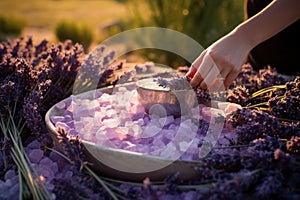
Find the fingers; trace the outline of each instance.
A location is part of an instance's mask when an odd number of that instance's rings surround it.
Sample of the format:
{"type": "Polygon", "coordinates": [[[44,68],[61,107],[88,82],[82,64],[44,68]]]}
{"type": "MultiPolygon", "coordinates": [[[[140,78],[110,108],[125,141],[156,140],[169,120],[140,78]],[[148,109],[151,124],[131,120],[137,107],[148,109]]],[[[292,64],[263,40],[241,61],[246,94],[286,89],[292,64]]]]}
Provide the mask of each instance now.
{"type": "Polygon", "coordinates": [[[203,78],[208,74],[211,68],[212,62],[212,61],[210,57],[211,56],[207,56],[207,52],[206,51],[199,57],[200,58],[196,60],[195,65],[195,66],[199,66],[196,73],[192,79],[190,83],[192,87],[194,87],[198,85],[202,82],[203,82],[203,78]]]}
{"type": "Polygon", "coordinates": [[[239,71],[237,70],[233,70],[229,72],[224,82],[225,87],[228,88],[230,85],[232,83],[239,73],[239,71]]]}
{"type": "Polygon", "coordinates": [[[186,75],[187,76],[190,78],[193,78],[199,67],[202,62],[204,56],[206,51],[203,51],[200,55],[192,64],[189,70],[186,75]]]}
{"type": "Polygon", "coordinates": [[[215,64],[213,64],[211,68],[210,69],[210,70],[206,75],[204,79],[200,85],[200,87],[206,89],[208,86],[208,88],[212,86],[217,77],[220,73],[219,74],[219,69],[217,68],[215,64]]]}
{"type": "Polygon", "coordinates": [[[192,87],[197,87],[200,83],[200,88],[207,89],[211,92],[224,91],[231,84],[238,74],[238,70],[235,70],[233,65],[229,62],[222,60],[214,59],[213,53],[212,56],[206,49],[195,61],[192,65],[187,75],[191,79],[190,83],[192,87]],[[218,61],[217,63],[214,61],[218,61]]]}

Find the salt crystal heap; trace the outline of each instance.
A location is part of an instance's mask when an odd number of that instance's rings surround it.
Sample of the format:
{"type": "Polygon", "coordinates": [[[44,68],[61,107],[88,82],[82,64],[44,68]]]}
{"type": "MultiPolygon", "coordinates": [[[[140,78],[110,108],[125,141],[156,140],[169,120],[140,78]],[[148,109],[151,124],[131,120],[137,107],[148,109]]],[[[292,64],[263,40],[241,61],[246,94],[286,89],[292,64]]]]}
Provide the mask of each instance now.
{"type": "Polygon", "coordinates": [[[97,91],[97,95],[93,95],[93,99],[85,98],[81,96],[72,96],[64,101],[56,105],[57,109],[64,110],[63,116],[53,116],[51,119],[53,124],[58,128],[62,128],[74,135],[78,134],[81,139],[87,141],[103,146],[108,147],[127,150],[160,157],[175,159],[195,160],[199,159],[199,145],[204,140],[213,138],[218,141],[218,138],[206,135],[207,129],[213,130],[215,120],[210,120],[218,116],[217,109],[208,108],[202,105],[193,108],[191,116],[182,116],[178,118],[171,116],[160,117],[154,113],[149,115],[145,113],[144,107],[139,104],[136,90],[128,90],[124,87],[118,87],[111,95],[97,91]],[[211,123],[204,127],[199,126],[201,121],[206,120],[205,124],[211,123]],[[198,113],[202,113],[201,117],[198,113]]]}

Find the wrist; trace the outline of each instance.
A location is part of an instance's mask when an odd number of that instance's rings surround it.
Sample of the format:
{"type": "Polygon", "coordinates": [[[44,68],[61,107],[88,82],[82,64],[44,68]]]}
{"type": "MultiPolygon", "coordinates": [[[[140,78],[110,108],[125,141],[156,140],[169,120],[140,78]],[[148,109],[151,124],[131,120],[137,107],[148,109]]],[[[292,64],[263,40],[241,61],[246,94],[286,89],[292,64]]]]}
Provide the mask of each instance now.
{"type": "Polygon", "coordinates": [[[248,25],[243,23],[237,27],[230,33],[235,36],[233,37],[239,38],[239,40],[244,46],[245,47],[249,49],[249,51],[251,50],[260,43],[260,41],[256,34],[252,32],[250,28],[246,26],[248,25]]]}

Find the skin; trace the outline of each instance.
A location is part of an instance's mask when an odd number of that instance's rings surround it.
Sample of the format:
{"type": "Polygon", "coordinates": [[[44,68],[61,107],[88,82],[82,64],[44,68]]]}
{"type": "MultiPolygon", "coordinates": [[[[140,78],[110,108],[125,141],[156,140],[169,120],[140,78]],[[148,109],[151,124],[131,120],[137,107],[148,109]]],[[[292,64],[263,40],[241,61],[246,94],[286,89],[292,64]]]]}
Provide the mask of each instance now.
{"type": "Polygon", "coordinates": [[[188,73],[187,74],[191,79],[190,83],[192,87],[199,85],[204,89],[208,88],[212,92],[223,90],[229,86],[237,76],[249,53],[254,47],[275,35],[279,32],[287,27],[294,22],[300,19],[300,0],[275,0],[260,12],[242,23],[229,33],[221,38],[210,46],[204,51],[200,55],[192,64],[188,73]]]}

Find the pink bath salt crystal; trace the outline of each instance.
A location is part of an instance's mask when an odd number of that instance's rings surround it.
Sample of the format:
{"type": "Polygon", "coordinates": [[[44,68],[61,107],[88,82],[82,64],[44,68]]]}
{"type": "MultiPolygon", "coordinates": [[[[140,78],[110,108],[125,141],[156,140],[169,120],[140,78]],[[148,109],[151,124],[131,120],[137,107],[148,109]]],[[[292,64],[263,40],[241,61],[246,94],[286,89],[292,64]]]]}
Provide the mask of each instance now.
{"type": "Polygon", "coordinates": [[[101,123],[103,117],[103,113],[99,111],[95,112],[94,115],[95,123],[99,124],[100,123],[101,123]]]}
{"type": "Polygon", "coordinates": [[[118,92],[123,93],[127,91],[126,87],[119,87],[118,90],[118,92]]]}
{"type": "Polygon", "coordinates": [[[150,147],[148,145],[138,144],[136,146],[136,152],[145,153],[143,154],[148,154],[150,150],[150,147]]]}
{"type": "Polygon", "coordinates": [[[201,115],[203,119],[204,120],[209,123],[210,123],[211,119],[211,115],[212,115],[210,107],[203,107],[201,111],[201,115]]]}
{"type": "Polygon", "coordinates": [[[53,163],[49,165],[49,167],[53,172],[54,174],[58,172],[58,164],[55,162],[53,162],[53,163]]]}
{"type": "Polygon", "coordinates": [[[39,142],[36,140],[33,141],[27,145],[27,148],[34,149],[39,149],[41,145],[40,142],[39,142]]]}
{"type": "Polygon", "coordinates": [[[43,151],[40,149],[35,149],[31,150],[28,156],[31,162],[36,163],[37,163],[42,159],[43,155],[43,151]]]}
{"type": "Polygon", "coordinates": [[[110,104],[111,102],[111,96],[109,94],[105,93],[103,94],[102,95],[102,96],[98,99],[100,106],[104,106],[110,104]]]}
{"type": "Polygon", "coordinates": [[[79,120],[75,120],[73,121],[78,121],[82,122],[85,127],[87,123],[88,124],[94,124],[95,120],[93,117],[87,116],[82,116],[82,118],[81,116],[79,120]]]}
{"type": "Polygon", "coordinates": [[[175,126],[176,125],[179,125],[181,122],[181,118],[176,118],[174,121],[175,126]]]}
{"type": "Polygon", "coordinates": [[[141,138],[147,138],[152,137],[159,133],[161,130],[162,129],[156,126],[150,125],[148,126],[143,127],[143,130],[141,134],[141,138]]]}
{"type": "Polygon", "coordinates": [[[138,94],[136,90],[132,93],[132,94],[129,99],[129,102],[134,105],[138,105],[139,103],[138,98],[138,94]]]}
{"type": "Polygon", "coordinates": [[[77,113],[81,116],[93,116],[94,114],[94,110],[93,109],[85,108],[83,109],[78,110],[78,112],[77,113]]]}
{"type": "Polygon", "coordinates": [[[134,123],[131,121],[126,121],[125,123],[125,127],[131,128],[131,127],[134,123]]]}
{"type": "Polygon", "coordinates": [[[191,112],[193,117],[200,120],[201,118],[202,120],[201,114],[200,116],[201,109],[204,107],[196,106],[194,109],[193,107],[191,111],[193,112],[191,112]]]}
{"type": "Polygon", "coordinates": [[[114,101],[113,104],[113,105],[119,109],[119,110],[123,109],[128,110],[130,110],[130,102],[129,104],[128,100],[124,99],[116,99],[115,103],[114,101]]]}
{"type": "Polygon", "coordinates": [[[116,129],[116,133],[124,135],[127,135],[129,132],[129,128],[127,127],[117,127],[116,129]]]}
{"type": "Polygon", "coordinates": [[[73,100],[67,108],[68,111],[72,113],[75,109],[76,108],[78,108],[80,106],[74,101],[73,100]]]}
{"type": "Polygon", "coordinates": [[[116,116],[117,112],[113,109],[109,109],[107,110],[106,111],[106,116],[110,118],[111,118],[115,116],[116,116]]]}
{"type": "Polygon", "coordinates": [[[179,144],[179,150],[183,152],[185,152],[189,147],[190,145],[191,144],[185,141],[181,141],[183,142],[179,142],[178,146],[179,144]]]}
{"type": "Polygon", "coordinates": [[[189,142],[193,140],[192,139],[195,137],[195,133],[191,133],[191,130],[186,128],[180,127],[176,133],[175,138],[174,136],[173,141],[180,142],[185,141],[189,142]]]}
{"type": "Polygon", "coordinates": [[[135,146],[126,146],[128,147],[124,147],[123,149],[128,151],[137,152],[137,147],[135,146]]]}
{"type": "Polygon", "coordinates": [[[131,129],[132,133],[131,131],[132,136],[137,137],[139,137],[142,132],[142,130],[140,126],[136,124],[133,124],[131,127],[131,129]]]}
{"type": "Polygon", "coordinates": [[[73,115],[73,112],[66,109],[63,114],[64,115],[73,115]]]}
{"type": "Polygon", "coordinates": [[[136,151],[136,145],[129,141],[123,141],[122,144],[122,149],[126,150],[135,151],[136,151]]]}
{"type": "Polygon", "coordinates": [[[48,166],[52,164],[53,162],[50,158],[46,157],[45,157],[38,163],[41,165],[47,165],[48,166]]]}
{"type": "Polygon", "coordinates": [[[75,130],[79,130],[83,128],[84,126],[83,122],[81,121],[75,121],[74,119],[74,126],[75,130]]]}
{"type": "Polygon", "coordinates": [[[64,115],[64,120],[62,121],[67,122],[69,122],[73,120],[73,117],[70,115],[64,115]]]}
{"type": "Polygon", "coordinates": [[[180,160],[185,160],[190,161],[188,160],[193,160],[193,154],[188,153],[184,153],[180,158],[180,160]]]}
{"type": "Polygon", "coordinates": [[[78,132],[76,130],[72,129],[70,129],[69,132],[70,135],[73,136],[77,136],[78,134],[78,132]]]}
{"type": "Polygon", "coordinates": [[[50,117],[51,122],[54,124],[56,124],[56,122],[60,122],[64,121],[65,117],[61,116],[52,116],[54,117],[50,117]]]}
{"type": "Polygon", "coordinates": [[[60,128],[64,130],[65,132],[69,132],[70,128],[66,123],[62,122],[57,122],[55,125],[56,128],[60,128]]]}
{"type": "Polygon", "coordinates": [[[202,109],[201,113],[203,117],[204,120],[209,123],[215,123],[215,118],[220,117],[220,115],[224,116],[224,112],[221,110],[213,108],[207,107],[206,107],[202,109]]]}
{"type": "Polygon", "coordinates": [[[59,109],[60,110],[67,108],[66,107],[66,103],[64,101],[60,101],[62,102],[57,102],[59,103],[55,104],[55,107],[59,109]]]}
{"type": "Polygon", "coordinates": [[[171,158],[176,159],[178,154],[176,146],[172,143],[169,143],[161,152],[160,156],[164,158],[171,158]]]}
{"type": "Polygon", "coordinates": [[[169,130],[175,130],[179,127],[177,125],[173,124],[171,124],[168,129],[169,130]]]}
{"type": "Polygon", "coordinates": [[[122,149],[122,147],[123,141],[116,138],[112,139],[110,141],[114,146],[114,148],[121,149],[122,149]]]}
{"type": "Polygon", "coordinates": [[[149,154],[151,155],[155,155],[159,156],[161,152],[165,147],[165,145],[163,146],[151,145],[149,150],[149,154]]]}
{"type": "Polygon", "coordinates": [[[64,173],[63,172],[64,179],[66,179],[67,180],[72,178],[73,174],[73,172],[72,171],[68,171],[64,173]]]}
{"type": "Polygon", "coordinates": [[[103,132],[106,138],[110,140],[113,139],[117,138],[116,137],[116,132],[114,128],[107,128],[106,127],[105,132],[103,132]]]}
{"type": "Polygon", "coordinates": [[[162,137],[158,137],[156,138],[155,138],[152,144],[152,145],[157,147],[160,148],[164,147],[165,145],[166,144],[162,141],[162,137]]]}
{"type": "Polygon", "coordinates": [[[192,144],[193,145],[188,146],[190,147],[184,152],[194,155],[198,155],[199,151],[198,143],[197,145],[198,146],[196,146],[192,144]]]}
{"type": "Polygon", "coordinates": [[[90,110],[93,109],[98,108],[100,106],[98,101],[96,100],[92,100],[88,102],[87,105],[90,110]]]}
{"type": "Polygon", "coordinates": [[[131,97],[133,94],[132,92],[127,90],[127,91],[124,92],[122,97],[123,99],[127,99],[129,101],[131,97]]]}
{"type": "Polygon", "coordinates": [[[143,106],[139,105],[134,105],[132,106],[131,107],[131,111],[130,109],[131,113],[144,113],[145,112],[145,108],[143,106]]]}
{"type": "Polygon", "coordinates": [[[120,122],[120,120],[118,119],[107,119],[105,120],[104,121],[103,119],[102,124],[108,128],[115,128],[119,126],[120,122]]]}
{"type": "Polygon", "coordinates": [[[131,119],[135,121],[136,120],[144,118],[145,114],[144,112],[141,112],[137,113],[131,114],[131,119]]]}
{"type": "Polygon", "coordinates": [[[173,130],[164,129],[163,131],[162,129],[162,135],[166,138],[170,140],[174,139],[175,133],[175,131],[173,130]]]}
{"type": "Polygon", "coordinates": [[[115,134],[117,139],[122,140],[126,139],[129,131],[128,127],[119,127],[115,129],[115,134]]]}
{"type": "Polygon", "coordinates": [[[93,99],[97,99],[101,97],[103,93],[102,92],[98,90],[94,90],[94,92],[92,94],[93,99]]]}
{"type": "Polygon", "coordinates": [[[128,111],[126,110],[121,110],[118,114],[119,118],[124,119],[129,119],[130,117],[130,115],[128,111]]]}
{"type": "Polygon", "coordinates": [[[148,117],[144,117],[144,125],[148,125],[150,123],[150,119],[148,117]]]}
{"type": "Polygon", "coordinates": [[[174,117],[172,116],[166,116],[168,117],[161,118],[160,117],[159,122],[161,126],[161,127],[170,125],[170,124],[174,122],[174,117]]]}
{"type": "Polygon", "coordinates": [[[237,110],[238,109],[242,109],[241,105],[233,103],[229,103],[225,109],[226,110],[224,110],[226,115],[228,115],[233,112],[237,110]]]}
{"type": "Polygon", "coordinates": [[[69,121],[64,123],[68,124],[66,125],[68,126],[72,129],[76,128],[75,127],[74,124],[74,121],[69,121]]]}
{"type": "Polygon", "coordinates": [[[54,172],[46,165],[42,165],[44,166],[39,166],[37,170],[39,174],[47,178],[48,178],[52,179],[54,176],[54,172]]]}
{"type": "Polygon", "coordinates": [[[71,95],[71,96],[67,98],[64,100],[65,106],[65,108],[69,107],[72,101],[73,95],[71,95]]]}
{"type": "Polygon", "coordinates": [[[139,118],[138,120],[134,121],[134,123],[140,126],[140,127],[144,125],[144,121],[143,118],[139,118]]]}
{"type": "Polygon", "coordinates": [[[90,133],[88,133],[80,135],[80,138],[84,139],[82,140],[90,141],[94,141],[94,135],[90,133]]]}
{"type": "MultiPolygon", "coordinates": [[[[52,191],[55,187],[51,182],[47,180],[47,183],[46,181],[45,185],[48,191],[52,191]]],[[[55,195],[53,193],[52,195],[52,199],[55,199],[55,195]]]]}

